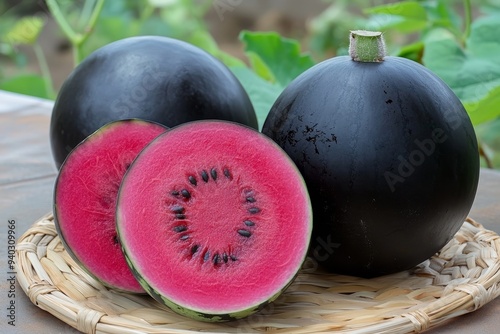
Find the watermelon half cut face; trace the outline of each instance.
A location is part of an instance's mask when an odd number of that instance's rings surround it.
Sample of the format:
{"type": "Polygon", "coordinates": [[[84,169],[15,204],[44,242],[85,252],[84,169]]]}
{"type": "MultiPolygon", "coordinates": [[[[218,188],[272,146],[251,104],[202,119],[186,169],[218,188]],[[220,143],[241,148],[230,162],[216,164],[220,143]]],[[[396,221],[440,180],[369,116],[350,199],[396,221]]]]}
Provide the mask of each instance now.
{"type": "Polygon", "coordinates": [[[108,123],[88,137],[74,148],[61,166],[54,188],[54,215],[56,229],[67,251],[78,264],[95,278],[105,285],[114,289],[134,293],[145,293],[133,275],[124,258],[116,231],[115,215],[117,196],[120,183],[128,167],[143,148],[168,128],[153,122],[136,119],[128,119],[108,123]]]}
{"type": "Polygon", "coordinates": [[[245,317],[276,298],[292,282],[305,258],[312,230],[312,213],[308,194],[302,177],[289,157],[271,140],[253,129],[225,121],[198,121],[179,126],[158,137],[142,151],[126,173],[120,188],[117,207],[117,228],[127,261],[141,284],[153,297],[179,313],[204,321],[225,321],[245,317]]]}

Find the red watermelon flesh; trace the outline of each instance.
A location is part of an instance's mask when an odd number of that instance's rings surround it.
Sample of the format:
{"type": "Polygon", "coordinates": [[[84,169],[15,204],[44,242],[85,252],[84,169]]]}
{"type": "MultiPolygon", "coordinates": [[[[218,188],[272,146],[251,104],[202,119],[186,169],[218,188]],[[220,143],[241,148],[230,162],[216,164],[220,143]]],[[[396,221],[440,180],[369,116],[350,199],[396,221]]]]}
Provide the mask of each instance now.
{"type": "Polygon", "coordinates": [[[116,202],[119,185],[128,167],[143,148],[151,141],[166,130],[164,126],[151,122],[134,119],[130,120],[115,121],[104,126],[75,147],[61,167],[56,182],[54,193],[54,212],[56,227],[63,243],[70,254],[88,272],[108,287],[129,292],[144,292],[127,265],[117,237],[115,219],[116,202]]]}
{"type": "Polygon", "coordinates": [[[144,149],[127,172],[120,189],[117,211],[117,227],[127,260],[144,288],[154,297],[179,313],[201,320],[212,321],[232,320],[249,315],[277,297],[290,283],[297,273],[305,257],[309,242],[312,223],[309,198],[303,179],[293,163],[281,149],[265,136],[250,128],[223,121],[198,121],[179,126],[160,136],[144,149]]]}

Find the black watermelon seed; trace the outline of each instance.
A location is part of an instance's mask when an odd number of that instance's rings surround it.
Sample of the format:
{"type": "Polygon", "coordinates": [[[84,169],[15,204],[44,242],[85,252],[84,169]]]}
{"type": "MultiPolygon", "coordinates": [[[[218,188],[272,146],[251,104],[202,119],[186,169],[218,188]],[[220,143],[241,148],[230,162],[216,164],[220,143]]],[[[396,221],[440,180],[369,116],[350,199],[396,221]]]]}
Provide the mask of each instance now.
{"type": "Polygon", "coordinates": [[[171,192],[171,195],[175,196],[179,196],[180,195],[179,191],[174,190],[174,191],[171,192]]]}
{"type": "Polygon", "coordinates": [[[214,264],[218,265],[217,264],[219,263],[220,257],[218,253],[216,253],[213,258],[213,260],[214,264]]]}
{"type": "Polygon", "coordinates": [[[260,209],[256,207],[252,207],[248,209],[248,212],[252,214],[255,214],[260,212],[260,209]]]}
{"type": "Polygon", "coordinates": [[[174,232],[181,233],[187,231],[187,226],[183,225],[178,225],[173,228],[174,232]]]}
{"type": "Polygon", "coordinates": [[[248,237],[247,238],[251,236],[251,232],[247,230],[241,229],[239,231],[238,229],[238,234],[239,234],[244,237],[248,237]]]}
{"type": "Polygon", "coordinates": [[[255,198],[251,196],[248,196],[246,199],[247,202],[252,203],[256,202],[255,198]]]}
{"type": "Polygon", "coordinates": [[[212,168],[210,172],[212,177],[214,181],[217,179],[217,172],[215,168],[212,168]]]}
{"type": "Polygon", "coordinates": [[[197,181],[195,177],[191,175],[191,176],[188,177],[189,182],[193,185],[195,186],[197,185],[197,181]]]}
{"type": "Polygon", "coordinates": [[[186,235],[182,235],[180,238],[181,241],[185,241],[185,240],[189,239],[189,235],[185,234],[186,235]]]}
{"type": "Polygon", "coordinates": [[[223,253],[222,258],[225,264],[226,263],[228,262],[228,257],[227,253],[223,253]]]}
{"type": "Polygon", "coordinates": [[[186,215],[184,214],[179,214],[179,213],[175,215],[177,219],[186,219],[186,215]]]}
{"type": "Polygon", "coordinates": [[[185,210],[183,206],[179,205],[174,205],[170,208],[173,213],[180,214],[184,213],[185,210]]]}
{"type": "Polygon", "coordinates": [[[206,262],[209,260],[210,256],[210,252],[208,250],[204,255],[203,261],[206,262]]]}
{"type": "Polygon", "coordinates": [[[118,237],[117,235],[114,235],[113,239],[113,243],[116,244],[120,243],[119,242],[118,237]]]}
{"type": "Polygon", "coordinates": [[[204,182],[208,182],[209,178],[208,174],[206,170],[202,170],[201,175],[202,178],[204,182]]]}
{"type": "Polygon", "coordinates": [[[185,189],[182,189],[184,190],[180,190],[182,191],[180,192],[183,197],[187,199],[191,198],[191,195],[189,191],[185,189]]]}
{"type": "Polygon", "coordinates": [[[255,224],[254,222],[249,220],[245,220],[244,223],[246,226],[254,226],[255,224]]]}
{"type": "Polygon", "coordinates": [[[200,246],[198,245],[193,245],[191,248],[191,254],[193,255],[199,250],[200,246]]]}
{"type": "Polygon", "coordinates": [[[233,261],[237,261],[238,260],[236,256],[234,255],[230,255],[230,259],[233,261]]]}
{"type": "Polygon", "coordinates": [[[230,169],[225,168],[223,171],[223,173],[225,176],[227,178],[231,180],[232,178],[232,176],[229,170],[230,169]]]}

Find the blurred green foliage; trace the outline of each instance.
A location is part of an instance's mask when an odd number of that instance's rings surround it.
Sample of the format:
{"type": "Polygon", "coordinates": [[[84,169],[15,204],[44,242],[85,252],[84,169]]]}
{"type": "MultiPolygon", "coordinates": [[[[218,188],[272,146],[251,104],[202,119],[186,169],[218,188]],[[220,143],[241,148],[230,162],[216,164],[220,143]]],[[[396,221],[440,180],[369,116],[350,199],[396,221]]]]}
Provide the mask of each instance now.
{"type": "Polygon", "coordinates": [[[45,0],[46,8],[33,15],[19,15],[0,2],[0,58],[9,59],[19,70],[14,74],[7,75],[0,66],[0,89],[8,90],[52,99],[56,97],[46,59],[39,44],[38,38],[49,18],[55,19],[63,36],[69,41],[73,52],[75,65],[96,49],[115,40],[138,35],[163,35],[187,41],[208,51],[228,65],[246,88],[254,104],[261,125],[274,101],[288,83],[299,74],[323,59],[348,53],[348,30],[363,29],[383,31],[390,55],[405,57],[421,63],[440,76],[452,88],[463,103],[476,127],[485,166],[500,168],[500,97],[500,0],[434,0],[413,0],[389,2],[385,0],[324,0],[329,6],[308,24],[307,39],[300,41],[284,37],[274,32],[241,32],[239,41],[245,52],[245,59],[239,59],[221,50],[209,30],[206,19],[207,13],[217,8],[232,11],[231,4],[237,7],[238,1],[214,0],[76,0],[45,0]],[[20,45],[33,48],[42,75],[26,71],[26,56],[17,50],[20,45]]]}

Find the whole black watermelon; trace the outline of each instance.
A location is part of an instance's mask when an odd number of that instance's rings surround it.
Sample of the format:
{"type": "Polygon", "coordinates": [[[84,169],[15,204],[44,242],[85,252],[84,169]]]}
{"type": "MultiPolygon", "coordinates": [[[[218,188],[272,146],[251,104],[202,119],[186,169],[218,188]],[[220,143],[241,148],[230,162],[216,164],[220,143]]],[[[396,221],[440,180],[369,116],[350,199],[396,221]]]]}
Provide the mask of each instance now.
{"type": "Polygon", "coordinates": [[[339,56],[320,63],[296,78],[283,92],[272,107],[263,127],[263,132],[277,142],[290,156],[304,176],[312,201],[314,220],[311,254],[323,267],[332,272],[357,276],[372,277],[408,269],[429,258],[443,247],[461,227],[471,208],[477,188],[479,173],[479,155],[475,132],[467,113],[458,98],[446,84],[424,66],[405,58],[387,57],[381,62],[358,62],[347,56],[339,56]]]}
{"type": "Polygon", "coordinates": [[[58,94],[52,113],[50,128],[50,138],[53,157],[58,168],[72,149],[85,138],[105,124],[122,119],[138,118],[157,122],[169,127],[190,121],[204,119],[219,119],[237,122],[258,129],[257,118],[248,95],[238,80],[224,64],[203,50],[188,43],[167,37],[153,36],[141,36],[123,39],[104,46],[91,54],[75,68],[66,80],[58,94]]]}

